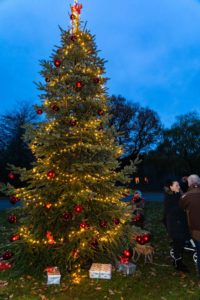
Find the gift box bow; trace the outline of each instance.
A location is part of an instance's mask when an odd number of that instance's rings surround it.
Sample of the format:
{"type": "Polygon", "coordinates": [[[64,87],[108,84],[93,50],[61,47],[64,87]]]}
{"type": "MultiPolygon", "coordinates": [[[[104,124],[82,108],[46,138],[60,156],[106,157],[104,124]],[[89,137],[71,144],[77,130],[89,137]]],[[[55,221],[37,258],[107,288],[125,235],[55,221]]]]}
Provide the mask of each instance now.
{"type": "Polygon", "coordinates": [[[128,264],[129,262],[129,258],[127,258],[122,256],[117,257],[120,259],[120,264],[128,264]]]}
{"type": "Polygon", "coordinates": [[[58,269],[57,267],[48,267],[46,268],[45,268],[44,272],[53,273],[59,270],[58,269]]]}

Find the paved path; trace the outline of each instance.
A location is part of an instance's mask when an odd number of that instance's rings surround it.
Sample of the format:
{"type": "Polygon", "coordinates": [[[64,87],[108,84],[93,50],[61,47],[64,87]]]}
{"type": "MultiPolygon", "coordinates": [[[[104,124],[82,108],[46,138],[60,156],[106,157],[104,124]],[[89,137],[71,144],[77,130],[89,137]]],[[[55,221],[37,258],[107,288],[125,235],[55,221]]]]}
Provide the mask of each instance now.
{"type": "Polygon", "coordinates": [[[163,201],[163,193],[161,192],[146,192],[148,193],[143,193],[144,197],[147,201],[154,201],[158,202],[163,201]]]}
{"type": "MultiPolygon", "coordinates": [[[[143,193],[143,195],[146,201],[154,201],[158,202],[162,201],[162,197],[163,199],[162,193],[155,193],[149,192],[147,193],[143,193]]],[[[10,200],[5,198],[1,198],[0,201],[0,210],[8,209],[9,208],[16,207],[16,205],[21,205],[19,204],[13,205],[8,201],[10,200]]],[[[130,201],[130,197],[129,197],[125,199],[126,203],[128,201],[130,201]]]]}

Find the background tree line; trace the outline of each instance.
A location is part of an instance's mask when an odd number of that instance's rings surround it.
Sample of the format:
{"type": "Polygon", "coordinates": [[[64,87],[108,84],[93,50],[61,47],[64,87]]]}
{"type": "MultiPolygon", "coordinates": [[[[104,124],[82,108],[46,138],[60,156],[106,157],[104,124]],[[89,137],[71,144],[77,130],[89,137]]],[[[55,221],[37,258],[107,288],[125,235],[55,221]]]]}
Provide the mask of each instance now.
{"type": "Polygon", "coordinates": [[[8,164],[12,164],[20,167],[24,167],[29,168],[34,158],[26,143],[23,138],[25,132],[25,128],[26,124],[32,123],[36,120],[37,116],[31,104],[26,103],[17,103],[15,108],[13,110],[1,115],[0,118],[0,182],[7,182],[8,180],[9,169],[8,164]]]}
{"type": "MultiPolygon", "coordinates": [[[[200,174],[200,117],[198,113],[192,112],[184,115],[178,116],[170,128],[165,128],[162,124],[160,119],[157,113],[148,107],[143,107],[137,103],[129,102],[122,96],[112,96],[109,103],[110,113],[110,124],[115,126],[118,133],[118,142],[124,147],[125,151],[124,155],[120,159],[120,164],[121,168],[129,164],[131,160],[135,160],[138,157],[142,160],[138,169],[138,173],[132,176],[140,178],[140,184],[138,184],[138,188],[154,190],[160,189],[164,181],[168,177],[180,177],[187,174],[195,173],[200,174]],[[148,179],[148,185],[144,178],[148,179]]],[[[38,117],[32,105],[25,103],[17,104],[17,108],[0,116],[0,181],[7,182],[9,170],[7,166],[9,164],[28,168],[34,159],[26,143],[23,139],[26,124],[34,123],[38,117]]]]}
{"type": "Polygon", "coordinates": [[[175,121],[169,128],[165,128],[162,124],[160,119],[157,113],[147,107],[141,107],[138,103],[127,102],[126,99],[120,96],[111,96],[111,106],[112,122],[116,127],[121,136],[119,140],[126,150],[125,155],[121,159],[122,166],[129,164],[130,160],[134,160],[138,155],[142,160],[138,170],[138,174],[136,174],[140,179],[140,184],[137,184],[138,188],[153,190],[160,190],[168,177],[180,179],[182,176],[194,173],[200,174],[200,115],[196,112],[190,112],[184,115],[177,116],[175,121]]]}

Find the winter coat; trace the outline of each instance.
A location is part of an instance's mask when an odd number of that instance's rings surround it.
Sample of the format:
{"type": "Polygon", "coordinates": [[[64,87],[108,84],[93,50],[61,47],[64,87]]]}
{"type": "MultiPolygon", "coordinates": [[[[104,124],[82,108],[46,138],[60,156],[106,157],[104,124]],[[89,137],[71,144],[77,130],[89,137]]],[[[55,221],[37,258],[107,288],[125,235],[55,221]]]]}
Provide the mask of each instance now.
{"type": "Polygon", "coordinates": [[[190,187],[187,193],[182,196],[180,200],[180,206],[184,209],[186,210],[188,218],[188,222],[191,234],[194,239],[199,240],[200,240],[200,187],[199,185],[195,185],[195,186],[190,187]]]}
{"type": "Polygon", "coordinates": [[[168,233],[171,239],[187,240],[190,237],[187,223],[187,219],[186,214],[179,204],[181,193],[177,193],[173,192],[168,188],[164,188],[164,222],[168,233]]]}
{"type": "Polygon", "coordinates": [[[188,182],[186,181],[181,180],[179,183],[181,188],[182,192],[185,193],[188,191],[188,182]]]}

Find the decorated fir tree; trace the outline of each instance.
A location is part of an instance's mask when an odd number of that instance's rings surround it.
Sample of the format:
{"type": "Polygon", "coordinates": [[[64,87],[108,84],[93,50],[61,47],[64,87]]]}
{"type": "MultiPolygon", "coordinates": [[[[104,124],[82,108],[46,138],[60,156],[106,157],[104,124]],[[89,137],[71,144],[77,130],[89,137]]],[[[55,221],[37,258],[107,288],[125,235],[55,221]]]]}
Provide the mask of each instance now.
{"type": "Polygon", "coordinates": [[[46,266],[57,266],[61,269],[70,269],[78,265],[82,266],[93,261],[113,261],[122,250],[129,246],[129,234],[132,229],[129,223],[130,216],[124,203],[119,200],[127,193],[125,183],[129,182],[128,172],[133,173],[133,166],[127,170],[119,171],[118,159],[123,153],[123,149],[118,145],[115,130],[109,126],[108,97],[105,85],[106,81],[104,64],[104,60],[99,58],[94,38],[90,33],[79,21],[82,5],[75,2],[71,9],[71,25],[68,31],[61,30],[61,46],[53,52],[50,61],[42,61],[42,69],[41,73],[46,82],[38,84],[39,89],[44,92],[41,95],[42,105],[36,108],[36,113],[43,115],[40,122],[27,128],[26,139],[35,158],[32,169],[28,170],[12,167],[11,174],[19,177],[24,184],[23,188],[15,188],[8,184],[6,192],[14,203],[21,199],[22,206],[10,215],[8,221],[13,224],[13,235],[11,239],[11,251],[15,254],[14,268],[22,273],[28,271],[35,273],[43,271],[46,266]]]}

